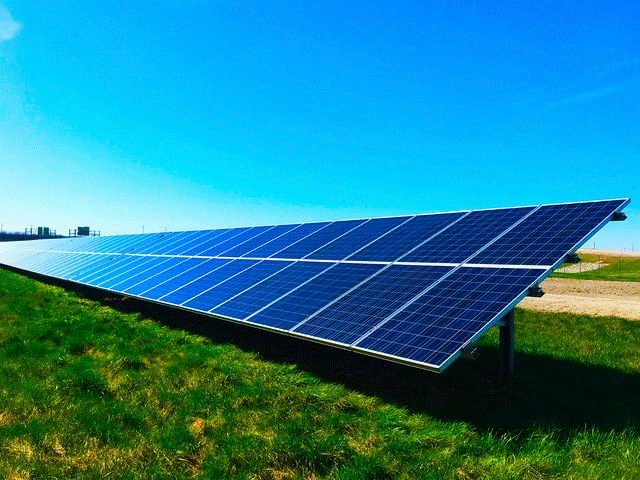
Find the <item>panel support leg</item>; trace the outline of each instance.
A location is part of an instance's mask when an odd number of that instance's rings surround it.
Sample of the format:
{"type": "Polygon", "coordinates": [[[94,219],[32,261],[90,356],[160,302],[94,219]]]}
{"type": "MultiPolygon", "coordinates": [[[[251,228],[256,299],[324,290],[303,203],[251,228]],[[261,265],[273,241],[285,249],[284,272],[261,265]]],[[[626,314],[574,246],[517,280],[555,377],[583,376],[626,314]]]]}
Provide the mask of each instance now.
{"type": "Polygon", "coordinates": [[[499,337],[500,339],[500,369],[499,373],[501,378],[508,378],[513,374],[514,368],[514,310],[512,309],[502,318],[503,325],[499,327],[500,331],[499,337]]]}

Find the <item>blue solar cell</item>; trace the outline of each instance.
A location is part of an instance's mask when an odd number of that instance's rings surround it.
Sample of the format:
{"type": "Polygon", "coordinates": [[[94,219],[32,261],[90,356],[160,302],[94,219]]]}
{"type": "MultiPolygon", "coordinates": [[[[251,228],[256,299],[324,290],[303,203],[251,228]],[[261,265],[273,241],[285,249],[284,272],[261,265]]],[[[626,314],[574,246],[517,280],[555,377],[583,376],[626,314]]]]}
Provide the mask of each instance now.
{"type": "Polygon", "coordinates": [[[25,242],[16,249],[11,257],[11,265],[28,270],[40,264],[44,260],[45,256],[55,245],[46,240],[32,240],[34,241],[25,242]]]}
{"type": "Polygon", "coordinates": [[[541,207],[513,229],[471,260],[474,263],[516,265],[552,265],[583,243],[588,235],[602,223],[607,221],[614,211],[624,204],[625,200],[606,201],[551,205],[541,207]]]}
{"type": "Polygon", "coordinates": [[[161,252],[171,246],[176,246],[176,242],[183,244],[191,236],[196,232],[191,231],[189,232],[170,232],[166,233],[156,241],[147,243],[146,244],[135,248],[134,252],[138,254],[153,254],[158,255],[163,253],[161,252]]]}
{"type": "Polygon", "coordinates": [[[163,244],[172,233],[163,233],[161,234],[139,235],[139,237],[149,237],[145,239],[142,238],[137,242],[131,246],[130,250],[125,253],[139,254],[143,253],[149,249],[153,252],[156,247],[163,244]]]}
{"type": "Polygon", "coordinates": [[[412,217],[388,217],[368,220],[349,232],[337,238],[323,247],[309,254],[304,258],[315,259],[340,260],[348,257],[368,244],[374,241],[394,228],[410,219],[412,217]]]}
{"type": "Polygon", "coordinates": [[[247,320],[267,326],[288,330],[353,287],[383,267],[373,264],[359,264],[339,263],[319,276],[306,283],[266,308],[246,318],[247,320]]]}
{"type": "Polygon", "coordinates": [[[19,250],[21,250],[27,253],[34,254],[40,253],[45,251],[56,250],[56,244],[49,240],[33,240],[26,243],[17,246],[19,250]]]}
{"type": "Polygon", "coordinates": [[[20,248],[15,248],[17,249],[11,251],[9,255],[5,254],[4,259],[3,258],[5,264],[19,268],[23,268],[28,269],[29,262],[33,260],[36,252],[24,250],[20,248]]]}
{"type": "Polygon", "coordinates": [[[94,253],[96,248],[108,248],[108,246],[118,242],[121,242],[125,239],[132,236],[118,235],[117,236],[97,237],[76,237],[72,247],[67,249],[68,251],[73,252],[73,251],[83,253],[94,253]]]}
{"type": "Polygon", "coordinates": [[[243,319],[299,286],[308,280],[326,270],[335,264],[323,262],[312,262],[298,261],[233,298],[214,308],[211,312],[235,318],[243,319]]]}
{"type": "Polygon", "coordinates": [[[101,237],[72,237],[64,240],[58,240],[55,245],[54,250],[70,252],[85,251],[86,253],[86,247],[91,244],[93,240],[101,237]]]}
{"type": "Polygon", "coordinates": [[[156,275],[130,287],[124,290],[125,293],[142,296],[148,298],[155,299],[179,287],[184,278],[188,278],[192,271],[207,263],[207,259],[192,258],[184,260],[180,263],[156,275]]]}
{"type": "Polygon", "coordinates": [[[149,235],[120,235],[112,237],[105,237],[105,242],[100,242],[98,239],[91,249],[91,252],[98,253],[128,253],[136,246],[150,240],[149,235]]]}
{"type": "Polygon", "coordinates": [[[258,227],[254,227],[246,229],[237,235],[222,242],[200,253],[201,256],[218,256],[232,248],[240,245],[247,241],[252,239],[257,236],[259,236],[272,229],[274,226],[262,226],[258,227]]]}
{"type": "Polygon", "coordinates": [[[460,263],[478,251],[534,209],[534,207],[522,207],[518,208],[474,211],[437,235],[402,258],[403,261],[412,262],[460,263]]]}
{"type": "Polygon", "coordinates": [[[170,252],[180,248],[185,248],[186,245],[202,237],[203,233],[202,231],[190,231],[188,232],[181,232],[184,234],[182,235],[175,236],[170,239],[173,240],[165,244],[157,247],[154,252],[148,252],[153,254],[162,255],[168,255],[170,252]]]}
{"type": "Polygon", "coordinates": [[[191,272],[188,281],[183,281],[179,287],[170,291],[159,299],[165,302],[180,305],[239,272],[255,264],[257,261],[251,261],[244,263],[226,259],[212,259],[210,263],[204,264],[202,268],[195,272],[191,272]]]}
{"type": "MultiPolygon", "coordinates": [[[[72,237],[68,238],[64,245],[64,250],[67,251],[72,252],[76,251],[81,252],[91,252],[91,246],[98,242],[105,242],[109,238],[113,238],[113,236],[100,237],[90,236],[82,236],[80,237],[72,237]]],[[[62,246],[62,242],[59,244],[62,246]]]]}
{"type": "Polygon", "coordinates": [[[64,260],[60,257],[73,255],[72,254],[56,253],[45,251],[33,252],[27,256],[14,260],[14,265],[21,267],[19,268],[27,269],[31,271],[35,271],[39,273],[43,270],[50,266],[52,262],[64,262],[64,260]]]}
{"type": "Polygon", "coordinates": [[[330,224],[330,222],[317,223],[303,224],[288,232],[253,250],[248,252],[243,256],[255,258],[266,258],[271,256],[323,228],[330,224]]]}
{"type": "Polygon", "coordinates": [[[295,228],[298,225],[282,225],[278,226],[275,226],[264,231],[240,244],[219,253],[220,256],[229,257],[239,257],[279,237],[285,233],[295,228]]]}
{"type": "Polygon", "coordinates": [[[65,279],[70,279],[71,275],[86,272],[90,269],[102,263],[113,256],[109,255],[99,255],[87,253],[70,253],[69,256],[60,253],[58,257],[64,261],[51,262],[51,266],[40,273],[65,279]]]}
{"type": "Polygon", "coordinates": [[[70,279],[71,275],[81,272],[85,272],[112,256],[106,255],[84,254],[74,253],[72,257],[66,258],[64,262],[52,265],[52,268],[42,272],[44,274],[66,279],[70,279]]]}
{"type": "Polygon", "coordinates": [[[229,277],[223,281],[190,300],[186,301],[183,305],[187,307],[204,311],[209,311],[214,307],[279,271],[291,264],[291,262],[279,261],[260,261],[256,263],[248,260],[234,260],[233,263],[237,262],[248,267],[233,276],[229,277]]]}
{"type": "Polygon", "coordinates": [[[274,258],[284,258],[299,259],[320,248],[356,227],[366,220],[349,220],[345,221],[334,222],[284,249],[271,256],[274,258]]]}
{"type": "Polygon", "coordinates": [[[190,256],[196,256],[201,255],[208,250],[230,239],[234,238],[248,230],[247,226],[240,228],[228,229],[221,231],[215,230],[209,231],[207,235],[202,242],[199,242],[186,251],[181,255],[190,256]]]}
{"type": "Polygon", "coordinates": [[[305,322],[291,331],[335,342],[350,345],[370,330],[451,270],[450,267],[393,265],[379,273],[305,322]]]}
{"type": "Polygon", "coordinates": [[[424,241],[445,227],[466,214],[468,212],[457,212],[453,213],[420,215],[413,218],[373,243],[348,258],[349,260],[360,261],[395,261],[424,241]]]}
{"type": "Polygon", "coordinates": [[[388,321],[380,326],[355,345],[364,349],[411,360],[439,367],[449,358],[461,349],[468,341],[493,322],[511,303],[516,301],[546,271],[538,269],[481,268],[462,268],[458,269],[388,321]]]}
{"type": "Polygon", "coordinates": [[[81,269],[68,275],[68,279],[73,281],[90,284],[96,279],[105,275],[122,265],[126,264],[130,259],[130,257],[125,255],[96,255],[96,257],[100,257],[103,259],[95,263],[89,268],[81,269]]]}
{"type": "Polygon", "coordinates": [[[98,278],[92,282],[92,285],[108,289],[112,288],[113,286],[129,277],[137,274],[152,266],[157,257],[141,256],[130,256],[130,261],[119,268],[114,270],[103,276],[98,278]]]}
{"type": "Polygon", "coordinates": [[[61,278],[67,278],[68,273],[80,269],[84,269],[95,261],[95,255],[91,254],[78,254],[74,253],[66,254],[56,254],[50,253],[49,255],[57,257],[51,260],[49,264],[37,269],[38,273],[49,275],[61,278]]]}
{"type": "Polygon", "coordinates": [[[146,268],[140,270],[136,273],[132,272],[128,277],[110,288],[117,291],[123,291],[137,284],[152,278],[161,273],[185,261],[185,258],[169,257],[152,257],[153,261],[145,265],[146,268]]]}
{"type": "Polygon", "coordinates": [[[79,258],[86,255],[86,261],[80,263],[74,262],[70,262],[67,264],[67,268],[63,268],[59,265],[52,267],[57,269],[55,276],[51,271],[42,274],[54,276],[68,280],[77,280],[73,277],[83,274],[88,274],[92,272],[110,258],[113,256],[108,255],[99,255],[91,254],[73,253],[69,254],[79,258]]]}
{"type": "Polygon", "coordinates": [[[143,235],[117,235],[117,236],[97,238],[91,244],[87,244],[83,250],[83,252],[90,253],[125,253],[131,249],[135,245],[139,243],[145,236],[143,235]]]}
{"type": "Polygon", "coordinates": [[[105,259],[101,262],[93,264],[91,268],[86,268],[80,269],[68,275],[68,279],[74,281],[94,285],[96,281],[100,282],[118,268],[122,267],[127,268],[131,260],[131,257],[124,255],[99,255],[105,259]]]}
{"type": "Polygon", "coordinates": [[[164,251],[163,254],[168,255],[184,255],[191,250],[214,238],[227,232],[228,230],[224,229],[222,230],[211,230],[197,231],[193,236],[188,238],[184,242],[180,242],[175,245],[168,246],[164,251]]]}

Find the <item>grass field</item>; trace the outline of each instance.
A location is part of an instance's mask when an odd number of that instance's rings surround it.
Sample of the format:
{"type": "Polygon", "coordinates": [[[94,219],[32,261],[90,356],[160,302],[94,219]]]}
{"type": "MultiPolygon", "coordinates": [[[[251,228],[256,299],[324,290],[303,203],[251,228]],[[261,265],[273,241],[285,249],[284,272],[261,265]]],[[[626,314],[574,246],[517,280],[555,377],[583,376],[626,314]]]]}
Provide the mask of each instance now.
{"type": "MultiPolygon", "coordinates": [[[[640,257],[620,256],[580,253],[579,255],[582,261],[589,263],[603,262],[607,266],[593,270],[574,273],[561,273],[556,271],[552,275],[553,277],[564,278],[599,280],[622,281],[640,281],[640,257]]],[[[571,264],[566,264],[562,266],[567,266],[571,264]]]]}
{"type": "Polygon", "coordinates": [[[621,319],[535,313],[516,310],[516,374],[508,384],[496,381],[498,332],[490,332],[478,345],[481,358],[473,362],[460,359],[441,376],[266,333],[117,299],[96,300],[0,269],[0,479],[70,478],[401,479],[529,479],[550,478],[625,479],[640,478],[640,323],[621,319]],[[185,332],[176,325],[207,333],[207,337],[185,332]]]}

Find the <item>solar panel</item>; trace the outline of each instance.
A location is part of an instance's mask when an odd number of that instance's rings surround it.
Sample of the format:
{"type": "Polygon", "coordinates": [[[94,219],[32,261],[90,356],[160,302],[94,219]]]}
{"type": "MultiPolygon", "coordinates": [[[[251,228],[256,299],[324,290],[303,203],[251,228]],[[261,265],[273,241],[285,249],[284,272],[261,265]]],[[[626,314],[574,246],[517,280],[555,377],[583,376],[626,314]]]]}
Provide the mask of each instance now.
{"type": "Polygon", "coordinates": [[[290,245],[271,256],[281,258],[290,258],[297,259],[302,258],[330,243],[336,240],[361,224],[366,220],[349,220],[345,221],[334,222],[306,237],[290,245]]]}
{"type": "Polygon", "coordinates": [[[282,296],[292,291],[293,289],[325,271],[333,265],[322,262],[294,262],[262,281],[252,285],[240,293],[211,309],[214,313],[238,319],[243,319],[266,306],[282,296]]]}
{"type": "Polygon", "coordinates": [[[474,268],[462,267],[454,271],[401,310],[374,327],[369,333],[356,342],[353,346],[373,352],[435,365],[443,365],[451,355],[458,351],[478,334],[488,327],[491,322],[512,307],[512,303],[540,278],[542,272],[538,269],[474,268]]]}
{"type": "Polygon", "coordinates": [[[292,331],[310,336],[328,340],[346,345],[350,345],[378,323],[393,313],[445,274],[451,268],[435,266],[389,265],[389,267],[377,272],[365,281],[320,310],[291,329],[292,331]]]}
{"type": "Polygon", "coordinates": [[[508,209],[473,211],[448,228],[418,247],[402,258],[403,261],[414,262],[427,262],[460,263],[478,251],[482,247],[522,219],[529,213],[533,211],[533,207],[524,207],[508,209]]]}
{"type": "Polygon", "coordinates": [[[359,261],[377,261],[390,262],[395,261],[441,231],[452,226],[470,212],[447,213],[415,216],[395,229],[350,256],[348,260],[359,261]]]}
{"type": "Polygon", "coordinates": [[[351,255],[365,246],[373,242],[396,227],[410,219],[410,217],[394,217],[390,218],[384,218],[372,219],[367,221],[330,242],[326,245],[312,252],[304,258],[312,259],[341,260],[351,255]]]}
{"type": "Polygon", "coordinates": [[[0,264],[22,270],[185,309],[247,325],[256,326],[435,371],[443,371],[460,353],[503,319],[528,292],[628,204],[628,199],[598,201],[300,224],[261,226],[199,231],[11,242],[0,245],[0,264]]]}
{"type": "Polygon", "coordinates": [[[278,252],[304,239],[319,230],[329,225],[329,222],[302,224],[282,235],[248,252],[243,256],[259,258],[266,258],[274,255],[278,252]]]}
{"type": "Polygon", "coordinates": [[[332,263],[324,272],[308,281],[301,284],[297,287],[270,304],[250,315],[246,320],[257,324],[284,330],[290,330],[314,313],[335,300],[340,296],[368,278],[383,267],[381,265],[366,263],[332,263]]]}
{"type": "Polygon", "coordinates": [[[184,261],[166,270],[161,273],[127,289],[123,292],[132,295],[138,295],[143,298],[154,299],[160,298],[170,293],[213,269],[219,268],[221,264],[229,263],[229,261],[216,259],[196,258],[189,258],[184,261]]]}
{"type": "Polygon", "coordinates": [[[249,287],[263,281],[272,275],[288,266],[292,262],[260,261],[238,259],[231,262],[228,267],[234,267],[238,272],[230,277],[222,279],[215,279],[220,281],[209,288],[182,303],[184,306],[202,311],[208,312],[221,303],[227,300],[249,287]]]}

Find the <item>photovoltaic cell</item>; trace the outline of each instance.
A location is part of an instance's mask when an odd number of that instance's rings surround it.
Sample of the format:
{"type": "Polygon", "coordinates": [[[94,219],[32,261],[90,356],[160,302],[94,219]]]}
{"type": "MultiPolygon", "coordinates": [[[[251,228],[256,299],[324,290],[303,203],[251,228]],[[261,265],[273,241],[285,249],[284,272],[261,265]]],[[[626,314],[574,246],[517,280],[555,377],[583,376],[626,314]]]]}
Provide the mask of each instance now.
{"type": "Polygon", "coordinates": [[[403,261],[416,262],[460,263],[478,251],[533,210],[534,206],[508,209],[474,211],[411,252],[406,256],[402,258],[403,261]]]}
{"type": "Polygon", "coordinates": [[[285,233],[295,228],[298,225],[283,225],[279,226],[276,226],[265,231],[238,245],[220,253],[221,256],[230,257],[239,257],[279,237],[285,233]]]}
{"type": "Polygon", "coordinates": [[[206,264],[189,274],[190,281],[182,280],[180,287],[171,291],[158,299],[173,304],[180,305],[197,296],[243,270],[255,264],[257,261],[249,261],[245,263],[226,259],[212,259],[206,264]]]}
{"type": "Polygon", "coordinates": [[[238,228],[203,231],[42,240],[0,244],[0,261],[3,265],[189,309],[294,335],[434,370],[442,370],[460,354],[462,348],[479,338],[555,267],[630,202],[626,199],[603,201],[317,223],[238,228]]]}
{"type": "Polygon", "coordinates": [[[231,299],[213,309],[214,313],[240,319],[244,319],[251,314],[266,306],[273,301],[288,293],[313,277],[328,269],[335,264],[322,262],[309,262],[299,261],[291,264],[282,270],[231,299]]]}
{"type": "Polygon", "coordinates": [[[189,237],[184,243],[179,243],[168,247],[161,253],[167,255],[185,255],[194,250],[198,251],[199,247],[207,242],[227,233],[229,229],[221,229],[223,230],[204,231],[198,232],[193,237],[189,237]]]}
{"type": "Polygon", "coordinates": [[[210,249],[214,248],[230,239],[234,238],[248,230],[247,226],[242,228],[237,228],[220,231],[211,231],[202,242],[198,242],[188,250],[184,251],[181,255],[188,256],[197,256],[202,255],[210,249]]]}
{"type": "Polygon", "coordinates": [[[67,278],[70,280],[87,284],[92,284],[94,280],[98,278],[113,272],[118,268],[130,262],[131,257],[124,255],[95,255],[103,259],[90,268],[78,270],[70,274],[67,278]]]}
{"type": "Polygon", "coordinates": [[[135,241],[134,235],[116,235],[118,236],[106,237],[96,237],[74,238],[70,239],[72,245],[66,246],[65,251],[74,251],[84,253],[96,253],[98,249],[103,250],[109,249],[110,246],[121,242],[125,239],[129,239],[129,241],[135,241]]]}
{"type": "Polygon", "coordinates": [[[350,264],[340,263],[329,269],[317,277],[299,287],[266,308],[247,318],[247,320],[263,325],[285,330],[289,330],[303,320],[382,268],[382,265],[368,264],[350,264]]]}
{"type": "Polygon", "coordinates": [[[25,258],[23,258],[14,263],[22,268],[26,268],[32,271],[35,271],[39,273],[50,268],[54,269],[56,267],[51,264],[65,263],[70,260],[75,259],[76,255],[75,254],[59,253],[55,253],[47,251],[32,254],[25,258]]]}
{"type": "Polygon", "coordinates": [[[44,268],[39,269],[37,273],[67,280],[70,280],[73,276],[94,271],[94,269],[99,267],[114,256],[106,255],[85,254],[75,253],[71,253],[72,257],[67,257],[62,254],[58,254],[58,259],[63,261],[62,263],[56,262],[44,268]]]}
{"type": "Polygon", "coordinates": [[[173,290],[191,279],[193,271],[197,268],[201,268],[207,261],[207,259],[201,258],[189,258],[178,264],[144,281],[134,285],[124,290],[124,292],[133,295],[143,296],[143,298],[156,299],[173,290]]]}
{"type": "Polygon", "coordinates": [[[126,289],[144,281],[150,279],[163,272],[184,262],[185,258],[173,257],[154,257],[151,263],[144,265],[148,267],[136,274],[132,274],[119,283],[115,284],[112,288],[119,291],[125,291],[126,289]]]}
{"type": "Polygon", "coordinates": [[[256,262],[248,260],[235,260],[231,263],[235,263],[246,267],[235,275],[228,278],[186,302],[184,306],[204,311],[208,311],[246,289],[255,284],[264,280],[268,277],[288,266],[292,262],[283,262],[266,261],[256,262]]]}
{"type": "Polygon", "coordinates": [[[466,214],[468,212],[457,212],[453,213],[421,215],[416,216],[381,238],[358,252],[349,257],[349,260],[358,261],[395,261],[417,246],[425,240],[435,234],[443,228],[451,224],[466,214]]]}
{"type": "Polygon", "coordinates": [[[323,222],[319,223],[303,224],[288,232],[280,236],[275,238],[269,242],[254,249],[241,256],[256,258],[267,258],[310,235],[324,227],[326,227],[331,222],[323,222]]]}
{"type": "Polygon", "coordinates": [[[163,234],[156,234],[149,237],[146,241],[142,241],[135,244],[132,247],[127,253],[132,253],[139,254],[148,249],[154,251],[165,242],[170,233],[163,234]]]}
{"type": "Polygon", "coordinates": [[[347,257],[366,245],[372,242],[399,225],[407,221],[411,217],[391,217],[387,218],[373,219],[366,222],[332,241],[323,247],[309,254],[305,258],[313,259],[340,260],[347,257]]]}
{"type": "Polygon", "coordinates": [[[168,233],[161,241],[156,244],[147,245],[138,249],[137,254],[152,254],[161,255],[178,245],[182,245],[194,237],[195,234],[200,233],[195,231],[190,231],[186,232],[168,233]]]}
{"type": "Polygon", "coordinates": [[[119,268],[100,277],[91,282],[92,285],[108,289],[125,279],[138,273],[152,265],[156,257],[138,256],[129,256],[128,261],[119,268]]]}
{"type": "Polygon", "coordinates": [[[103,253],[130,253],[137,247],[151,241],[157,237],[157,234],[150,234],[148,235],[125,235],[119,236],[112,242],[105,242],[103,243],[98,241],[92,249],[92,252],[103,253]]]}
{"type": "Polygon", "coordinates": [[[350,345],[363,335],[449,271],[450,267],[427,267],[400,265],[392,265],[379,273],[314,316],[293,330],[299,333],[343,344],[350,345]]]}
{"type": "Polygon", "coordinates": [[[67,278],[70,273],[80,269],[85,270],[95,263],[96,261],[104,259],[104,256],[100,255],[86,254],[56,254],[50,253],[49,255],[56,257],[56,260],[52,260],[48,265],[43,265],[39,268],[34,268],[33,270],[41,274],[49,275],[61,278],[67,278]]]}
{"type": "Polygon", "coordinates": [[[545,271],[537,269],[470,268],[462,267],[455,271],[362,340],[355,346],[368,350],[435,366],[439,366],[463,346],[529,288],[545,271]]]}
{"type": "Polygon", "coordinates": [[[303,258],[312,252],[320,248],[356,227],[366,220],[349,220],[347,221],[334,222],[325,227],[282,250],[272,256],[274,258],[285,258],[298,259],[303,258]]]}
{"type": "Polygon", "coordinates": [[[95,239],[101,237],[72,237],[63,242],[64,241],[60,241],[51,249],[54,249],[69,252],[90,251],[95,239]]]}
{"type": "Polygon", "coordinates": [[[474,263],[521,265],[552,265],[579,244],[594,229],[603,222],[607,221],[616,209],[623,203],[619,200],[607,201],[542,206],[507,234],[500,238],[488,248],[472,259],[474,263]]]}
{"type": "Polygon", "coordinates": [[[270,226],[265,226],[263,227],[254,227],[246,229],[237,235],[227,239],[224,241],[200,253],[201,256],[218,256],[224,252],[268,231],[274,227],[270,226]]]}

